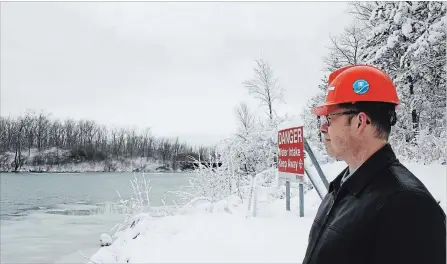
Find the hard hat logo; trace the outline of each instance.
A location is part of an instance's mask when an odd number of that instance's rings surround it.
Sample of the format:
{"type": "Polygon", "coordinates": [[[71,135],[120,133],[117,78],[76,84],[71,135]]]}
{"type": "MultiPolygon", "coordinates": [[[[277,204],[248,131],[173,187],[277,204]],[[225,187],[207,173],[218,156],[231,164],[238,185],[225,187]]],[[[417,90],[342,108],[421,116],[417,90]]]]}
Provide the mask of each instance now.
{"type": "Polygon", "coordinates": [[[329,86],[327,90],[326,95],[327,96],[330,94],[328,93],[335,90],[335,87],[333,86],[329,86]]]}
{"type": "Polygon", "coordinates": [[[356,81],[355,81],[353,85],[354,92],[361,95],[367,93],[369,89],[369,83],[365,80],[361,79],[356,81]]]}

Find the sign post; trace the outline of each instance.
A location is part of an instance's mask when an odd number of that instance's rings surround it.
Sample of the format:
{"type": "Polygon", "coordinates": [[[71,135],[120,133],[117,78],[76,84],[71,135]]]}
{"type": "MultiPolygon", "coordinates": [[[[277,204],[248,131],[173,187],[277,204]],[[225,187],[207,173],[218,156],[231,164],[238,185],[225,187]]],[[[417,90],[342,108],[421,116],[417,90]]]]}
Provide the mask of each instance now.
{"type": "Polygon", "coordinates": [[[290,211],[290,181],[286,181],[286,210],[289,211],[290,211]]]}
{"type": "Polygon", "coordinates": [[[300,183],[299,186],[299,194],[300,210],[300,217],[304,217],[304,191],[304,187],[302,183],[300,183]]]}
{"type": "Polygon", "coordinates": [[[304,135],[303,126],[280,130],[278,133],[278,170],[280,178],[286,180],[286,210],[290,212],[290,182],[299,182],[300,216],[304,216],[303,186],[304,174],[304,135]]]}
{"type": "MultiPolygon", "coordinates": [[[[318,163],[316,158],[306,139],[304,137],[304,143],[305,149],[308,154],[318,173],[326,189],[326,192],[329,188],[329,184],[319,164],[318,163]]],[[[309,178],[311,178],[310,175],[309,178]]],[[[322,196],[321,198],[323,198],[322,196]]]]}

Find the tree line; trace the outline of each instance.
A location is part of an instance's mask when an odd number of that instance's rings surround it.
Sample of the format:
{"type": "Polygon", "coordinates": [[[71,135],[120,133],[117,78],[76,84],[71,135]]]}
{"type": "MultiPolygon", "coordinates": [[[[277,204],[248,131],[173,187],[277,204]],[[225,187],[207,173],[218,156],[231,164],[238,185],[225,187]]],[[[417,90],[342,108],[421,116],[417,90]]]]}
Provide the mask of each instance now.
{"type": "Polygon", "coordinates": [[[194,147],[180,141],[178,137],[173,139],[163,137],[157,138],[151,134],[150,127],[139,131],[135,128],[108,128],[91,120],[78,120],[68,119],[64,120],[54,119],[48,114],[41,113],[37,114],[32,111],[28,111],[24,116],[16,117],[0,117],[0,167],[7,167],[11,166],[13,171],[19,170],[24,164],[35,165],[43,165],[49,163],[56,163],[61,164],[69,162],[77,163],[86,162],[99,162],[109,160],[144,158],[148,160],[158,161],[162,164],[175,170],[178,169],[178,161],[187,161],[189,156],[196,158],[207,156],[211,148],[203,146],[194,147]],[[52,158],[41,154],[45,152],[52,152],[48,150],[52,150],[65,155],[59,154],[52,158]]]}

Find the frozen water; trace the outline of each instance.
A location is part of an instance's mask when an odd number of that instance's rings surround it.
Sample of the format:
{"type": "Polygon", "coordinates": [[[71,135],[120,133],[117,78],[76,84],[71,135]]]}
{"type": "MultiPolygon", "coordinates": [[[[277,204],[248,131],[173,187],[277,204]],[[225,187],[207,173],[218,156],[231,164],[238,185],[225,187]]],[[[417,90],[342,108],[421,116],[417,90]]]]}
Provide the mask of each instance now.
{"type": "MultiPolygon", "coordinates": [[[[100,235],[104,233],[112,235],[111,228],[125,220],[120,207],[115,202],[119,199],[116,189],[125,199],[134,194],[129,181],[143,174],[121,173],[51,174],[9,174],[1,173],[0,177],[1,183],[1,263],[52,263],[56,262],[75,263],[88,262],[77,252],[80,251],[88,257],[101,248],[100,241],[100,235]]],[[[152,187],[150,197],[154,205],[162,205],[161,199],[165,199],[167,204],[172,204],[173,197],[166,191],[173,190],[185,184],[191,175],[178,173],[172,174],[145,174],[146,179],[151,181],[152,187]]]]}

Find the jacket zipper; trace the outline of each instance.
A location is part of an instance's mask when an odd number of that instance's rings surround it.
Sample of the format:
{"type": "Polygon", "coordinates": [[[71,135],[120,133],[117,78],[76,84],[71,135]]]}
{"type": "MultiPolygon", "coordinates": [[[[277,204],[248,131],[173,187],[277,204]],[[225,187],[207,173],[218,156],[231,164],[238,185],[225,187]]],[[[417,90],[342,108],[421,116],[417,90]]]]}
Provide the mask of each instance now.
{"type": "Polygon", "coordinates": [[[310,261],[316,246],[327,223],[329,216],[336,201],[338,194],[340,191],[341,190],[337,190],[339,191],[334,194],[334,199],[332,200],[331,205],[327,213],[324,221],[322,227],[319,232],[316,240],[314,244],[310,253],[309,252],[309,257],[306,263],[310,263],[310,261]]]}

